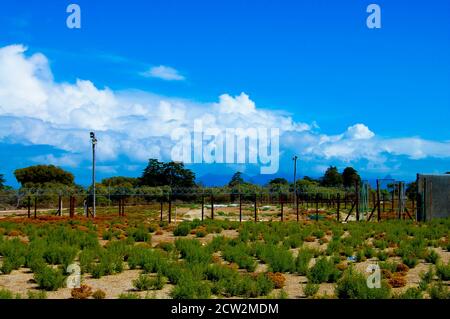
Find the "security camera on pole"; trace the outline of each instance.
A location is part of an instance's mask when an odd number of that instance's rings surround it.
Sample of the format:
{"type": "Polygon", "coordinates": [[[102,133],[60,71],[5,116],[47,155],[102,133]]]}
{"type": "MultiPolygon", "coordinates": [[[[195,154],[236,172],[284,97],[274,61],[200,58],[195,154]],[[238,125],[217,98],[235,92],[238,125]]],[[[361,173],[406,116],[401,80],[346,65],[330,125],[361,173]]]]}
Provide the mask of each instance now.
{"type": "Polygon", "coordinates": [[[92,155],[93,159],[92,172],[92,179],[93,199],[93,216],[95,219],[96,215],[96,197],[95,178],[95,147],[97,143],[97,140],[94,132],[90,132],[90,136],[92,144],[92,155]]]}

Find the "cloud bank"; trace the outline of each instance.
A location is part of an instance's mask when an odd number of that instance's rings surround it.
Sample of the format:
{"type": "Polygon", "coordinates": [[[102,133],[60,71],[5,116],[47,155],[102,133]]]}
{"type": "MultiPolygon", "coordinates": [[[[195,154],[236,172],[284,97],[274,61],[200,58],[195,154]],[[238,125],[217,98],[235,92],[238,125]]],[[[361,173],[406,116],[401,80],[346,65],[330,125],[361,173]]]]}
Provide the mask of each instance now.
{"type": "MultiPolygon", "coordinates": [[[[297,122],[283,112],[259,108],[245,92],[235,97],[225,93],[212,103],[201,103],[185,99],[164,97],[148,92],[133,90],[116,92],[106,88],[98,88],[91,81],[78,79],[75,83],[59,83],[54,80],[47,58],[42,54],[27,55],[24,45],[11,45],[0,49],[0,142],[30,145],[49,145],[67,152],[62,158],[49,154],[43,154],[35,160],[76,167],[81,161],[89,158],[89,131],[95,130],[99,139],[98,154],[100,161],[114,161],[126,156],[132,162],[143,162],[153,157],[168,161],[174,143],[170,138],[172,131],[177,128],[192,128],[195,119],[201,119],[205,127],[232,128],[279,128],[281,151],[285,153],[295,153],[311,160],[337,160],[350,163],[363,159],[382,166],[389,157],[403,156],[413,160],[428,158],[450,158],[450,142],[427,140],[416,137],[390,138],[379,136],[362,123],[356,123],[337,135],[328,135],[320,131],[314,124],[297,122]]],[[[148,75],[168,80],[183,80],[176,70],[161,66],[148,71],[148,75]]]]}

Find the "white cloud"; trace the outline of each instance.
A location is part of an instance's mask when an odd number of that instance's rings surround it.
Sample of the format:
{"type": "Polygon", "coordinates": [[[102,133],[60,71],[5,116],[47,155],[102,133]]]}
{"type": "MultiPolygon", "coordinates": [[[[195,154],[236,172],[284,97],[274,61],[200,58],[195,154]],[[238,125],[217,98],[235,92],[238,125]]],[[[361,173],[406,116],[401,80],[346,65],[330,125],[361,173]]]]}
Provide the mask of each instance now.
{"type": "Polygon", "coordinates": [[[222,94],[216,103],[203,103],[175,98],[162,97],[151,93],[133,90],[116,92],[107,88],[99,89],[90,81],[78,80],[74,83],[55,83],[46,57],[41,54],[26,56],[26,48],[20,45],[0,48],[0,142],[50,145],[69,153],[63,157],[44,155],[37,160],[75,167],[81,160],[90,158],[89,131],[95,130],[99,139],[98,153],[99,161],[111,161],[125,155],[134,162],[144,162],[149,158],[169,159],[173,143],[170,136],[177,127],[192,129],[194,120],[201,119],[204,127],[233,128],[279,128],[282,151],[299,154],[312,159],[336,159],[347,163],[364,159],[370,161],[374,167],[383,167],[389,156],[405,156],[411,159],[420,159],[428,157],[450,158],[450,142],[425,140],[418,137],[388,138],[378,136],[362,123],[351,126],[338,135],[321,134],[316,123],[309,124],[296,122],[288,115],[279,111],[260,109],[245,92],[237,96],[222,94]]]}
{"type": "Polygon", "coordinates": [[[141,73],[142,76],[147,77],[152,77],[162,79],[168,81],[184,81],[185,77],[179,73],[179,71],[173,68],[168,66],[161,65],[159,66],[153,67],[148,70],[148,71],[141,73]]]}

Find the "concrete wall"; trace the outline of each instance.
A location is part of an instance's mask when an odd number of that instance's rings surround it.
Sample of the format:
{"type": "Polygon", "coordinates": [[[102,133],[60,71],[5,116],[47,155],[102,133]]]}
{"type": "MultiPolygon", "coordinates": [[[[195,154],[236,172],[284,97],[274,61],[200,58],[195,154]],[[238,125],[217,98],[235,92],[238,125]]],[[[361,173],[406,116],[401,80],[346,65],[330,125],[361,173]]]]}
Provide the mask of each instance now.
{"type": "Polygon", "coordinates": [[[428,221],[434,218],[439,218],[450,217],[450,175],[426,175],[418,174],[417,179],[418,185],[417,220],[424,221],[428,221]]]}

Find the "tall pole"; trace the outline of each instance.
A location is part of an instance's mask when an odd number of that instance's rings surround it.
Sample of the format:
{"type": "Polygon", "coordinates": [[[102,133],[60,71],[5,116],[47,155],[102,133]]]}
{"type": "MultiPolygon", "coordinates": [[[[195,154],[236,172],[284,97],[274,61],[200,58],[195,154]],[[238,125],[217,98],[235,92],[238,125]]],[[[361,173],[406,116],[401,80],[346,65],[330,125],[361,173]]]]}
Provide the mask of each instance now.
{"type": "Polygon", "coordinates": [[[97,140],[94,132],[91,132],[90,135],[92,142],[92,156],[93,160],[92,165],[92,178],[93,198],[93,216],[95,219],[96,215],[96,194],[95,175],[95,147],[97,143],[97,140]]]}

